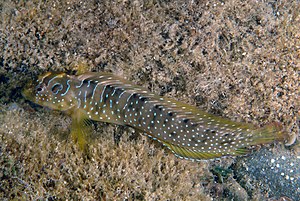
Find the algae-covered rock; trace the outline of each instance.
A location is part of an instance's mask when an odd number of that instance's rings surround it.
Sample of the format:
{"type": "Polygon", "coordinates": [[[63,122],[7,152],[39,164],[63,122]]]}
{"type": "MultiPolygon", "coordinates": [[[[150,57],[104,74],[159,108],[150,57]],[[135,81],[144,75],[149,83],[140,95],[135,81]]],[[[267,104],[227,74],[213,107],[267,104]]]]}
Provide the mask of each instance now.
{"type": "Polygon", "coordinates": [[[300,200],[300,157],[283,148],[284,147],[276,147],[270,150],[265,148],[258,152],[254,153],[250,156],[237,161],[235,165],[235,173],[238,181],[248,192],[251,197],[254,198],[263,199],[256,196],[259,190],[261,194],[264,194],[273,199],[277,199],[277,200],[281,197],[287,197],[293,200],[300,200]]]}
{"type": "Polygon", "coordinates": [[[35,200],[39,199],[60,200],[209,200],[267,199],[285,196],[296,199],[297,185],[297,166],[299,151],[295,146],[290,150],[283,148],[278,151],[259,150],[253,155],[245,156],[235,165],[235,160],[231,158],[195,163],[175,158],[170,152],[150,140],[135,133],[131,129],[95,122],[89,156],[83,156],[68,136],[69,132],[70,120],[67,116],[35,105],[24,100],[20,92],[24,85],[46,71],[61,71],[73,74],[81,72],[83,63],[86,71],[102,71],[111,72],[145,87],[154,93],[180,100],[215,114],[238,121],[247,122],[260,126],[272,122],[281,122],[289,136],[289,144],[293,144],[299,137],[299,111],[300,7],[298,1],[248,1],[236,0],[188,1],[184,0],[174,1],[109,1],[51,0],[47,1],[30,0],[26,1],[0,1],[0,165],[0,200],[35,200]],[[214,170],[216,166],[226,170],[226,175],[214,170]],[[257,182],[258,177],[265,178],[262,184],[257,182]],[[272,187],[273,183],[282,189],[277,190],[272,187]],[[256,166],[267,169],[259,172],[256,166]],[[242,163],[247,165],[248,171],[244,170],[242,163]],[[276,169],[285,175],[273,173],[276,169]],[[288,166],[295,163],[295,170],[288,166]],[[242,172],[248,180],[243,181],[242,172]]]}

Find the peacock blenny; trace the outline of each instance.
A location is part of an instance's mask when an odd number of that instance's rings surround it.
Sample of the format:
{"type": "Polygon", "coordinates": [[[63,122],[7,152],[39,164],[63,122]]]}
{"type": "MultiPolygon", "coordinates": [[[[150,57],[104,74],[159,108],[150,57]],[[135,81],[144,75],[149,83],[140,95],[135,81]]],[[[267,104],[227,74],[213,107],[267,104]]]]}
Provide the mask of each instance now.
{"type": "Polygon", "coordinates": [[[72,121],[71,136],[76,139],[82,149],[86,144],[86,137],[90,131],[90,120],[106,122],[122,125],[130,126],[144,133],[150,137],[162,143],[172,151],[176,156],[186,159],[197,160],[215,158],[230,155],[242,155],[247,153],[250,146],[259,144],[270,143],[277,139],[283,139],[283,133],[280,127],[275,123],[266,126],[262,128],[256,128],[250,124],[236,122],[204,112],[193,106],[167,98],[156,95],[143,88],[110,73],[96,73],[90,72],[79,75],[69,75],[65,73],[48,72],[39,77],[35,83],[32,83],[24,89],[22,93],[25,98],[37,104],[65,112],[72,117],[72,121]]]}

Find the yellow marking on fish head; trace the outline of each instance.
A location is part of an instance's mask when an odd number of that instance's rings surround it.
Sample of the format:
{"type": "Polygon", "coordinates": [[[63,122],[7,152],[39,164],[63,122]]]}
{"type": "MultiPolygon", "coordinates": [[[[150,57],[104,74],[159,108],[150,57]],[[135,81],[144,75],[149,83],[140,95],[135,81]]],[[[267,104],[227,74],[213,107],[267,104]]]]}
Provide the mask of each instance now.
{"type": "Polygon", "coordinates": [[[37,104],[48,107],[52,109],[64,111],[68,110],[73,107],[76,102],[74,96],[71,89],[71,76],[64,73],[48,72],[38,77],[37,80],[26,85],[21,94],[27,99],[37,104]]]}

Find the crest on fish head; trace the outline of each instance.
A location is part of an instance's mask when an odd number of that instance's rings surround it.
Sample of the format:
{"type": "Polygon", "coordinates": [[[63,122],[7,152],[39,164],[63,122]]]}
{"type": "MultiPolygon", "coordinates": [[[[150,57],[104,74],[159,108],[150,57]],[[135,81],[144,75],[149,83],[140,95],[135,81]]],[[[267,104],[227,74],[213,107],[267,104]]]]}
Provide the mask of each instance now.
{"type": "Polygon", "coordinates": [[[23,89],[22,93],[25,98],[37,104],[48,107],[52,109],[58,110],[65,111],[73,107],[75,99],[73,98],[71,90],[70,91],[71,85],[71,76],[64,73],[51,72],[47,72],[39,77],[35,82],[30,83],[23,89]]]}

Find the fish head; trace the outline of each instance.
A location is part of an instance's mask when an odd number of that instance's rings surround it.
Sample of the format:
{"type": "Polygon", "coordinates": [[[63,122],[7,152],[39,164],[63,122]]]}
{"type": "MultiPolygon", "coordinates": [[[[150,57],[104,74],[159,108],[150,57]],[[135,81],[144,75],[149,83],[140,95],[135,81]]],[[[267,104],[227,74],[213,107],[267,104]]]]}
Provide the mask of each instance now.
{"type": "Polygon", "coordinates": [[[48,72],[38,77],[37,81],[33,81],[27,84],[22,91],[22,95],[27,99],[39,105],[47,107],[51,109],[57,110],[64,111],[71,109],[74,105],[75,100],[70,86],[71,77],[65,73],[48,72]]]}

